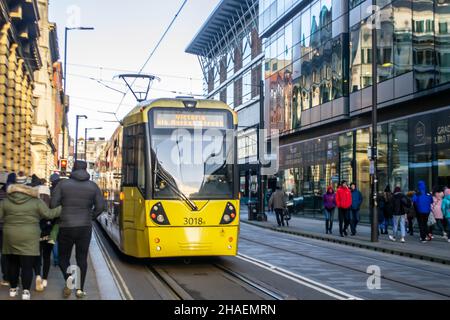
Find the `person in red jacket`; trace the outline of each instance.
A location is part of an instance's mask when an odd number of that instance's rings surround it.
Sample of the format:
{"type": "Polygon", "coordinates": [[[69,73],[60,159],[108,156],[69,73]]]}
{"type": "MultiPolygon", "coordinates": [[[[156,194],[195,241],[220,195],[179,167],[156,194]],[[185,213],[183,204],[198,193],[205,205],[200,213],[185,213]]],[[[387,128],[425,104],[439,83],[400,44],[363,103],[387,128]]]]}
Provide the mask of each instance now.
{"type": "Polygon", "coordinates": [[[352,203],[352,197],[350,189],[348,187],[347,183],[344,179],[341,184],[336,193],[336,203],[338,208],[339,226],[340,236],[343,237],[348,235],[347,230],[350,224],[350,210],[352,203]]]}

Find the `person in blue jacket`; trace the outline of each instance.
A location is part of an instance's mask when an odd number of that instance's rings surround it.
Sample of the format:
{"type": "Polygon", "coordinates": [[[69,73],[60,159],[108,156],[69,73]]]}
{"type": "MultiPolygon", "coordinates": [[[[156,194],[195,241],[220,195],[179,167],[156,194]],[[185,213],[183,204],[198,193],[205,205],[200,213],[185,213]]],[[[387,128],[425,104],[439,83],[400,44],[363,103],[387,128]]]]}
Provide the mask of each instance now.
{"type": "Polygon", "coordinates": [[[350,214],[351,214],[350,221],[351,234],[352,236],[356,235],[356,228],[358,223],[360,219],[359,212],[363,201],[363,197],[361,193],[357,188],[356,183],[352,183],[351,185],[352,203],[350,214]]]}
{"type": "Polygon", "coordinates": [[[419,181],[418,186],[418,192],[414,195],[412,200],[417,214],[417,218],[419,225],[420,232],[420,236],[422,243],[427,243],[425,242],[432,240],[427,236],[428,232],[428,226],[427,224],[429,215],[431,211],[431,206],[433,202],[433,199],[430,193],[427,193],[426,185],[424,181],[419,181]]]}

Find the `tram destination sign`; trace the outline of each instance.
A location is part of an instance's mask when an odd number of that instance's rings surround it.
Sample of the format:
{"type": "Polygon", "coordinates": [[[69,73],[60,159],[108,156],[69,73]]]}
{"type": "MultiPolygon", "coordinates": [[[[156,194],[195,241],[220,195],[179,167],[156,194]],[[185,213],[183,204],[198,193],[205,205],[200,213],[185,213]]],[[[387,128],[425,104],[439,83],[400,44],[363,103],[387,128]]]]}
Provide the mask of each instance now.
{"type": "Polygon", "coordinates": [[[226,113],[212,112],[203,113],[197,112],[189,112],[166,110],[156,110],[154,114],[154,127],[158,129],[169,128],[217,128],[222,129],[226,128],[226,113]]]}

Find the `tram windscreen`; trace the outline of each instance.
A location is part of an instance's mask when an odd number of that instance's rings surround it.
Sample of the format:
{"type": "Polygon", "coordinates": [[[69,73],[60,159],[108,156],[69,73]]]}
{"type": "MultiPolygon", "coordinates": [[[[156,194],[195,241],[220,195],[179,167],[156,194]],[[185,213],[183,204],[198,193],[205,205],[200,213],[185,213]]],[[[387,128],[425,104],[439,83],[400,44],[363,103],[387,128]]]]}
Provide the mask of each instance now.
{"type": "Polygon", "coordinates": [[[155,199],[174,199],[187,198],[191,200],[222,199],[233,199],[233,188],[234,162],[235,156],[233,122],[230,112],[218,110],[205,110],[187,111],[183,109],[155,109],[150,111],[149,115],[153,178],[153,194],[155,199]]]}

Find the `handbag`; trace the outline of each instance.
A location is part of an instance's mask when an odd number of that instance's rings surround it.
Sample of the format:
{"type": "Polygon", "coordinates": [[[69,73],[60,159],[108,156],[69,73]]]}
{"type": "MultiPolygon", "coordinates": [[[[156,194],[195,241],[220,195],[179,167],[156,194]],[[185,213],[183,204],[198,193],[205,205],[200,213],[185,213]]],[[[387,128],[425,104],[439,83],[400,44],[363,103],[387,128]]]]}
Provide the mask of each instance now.
{"type": "Polygon", "coordinates": [[[436,224],[436,220],[434,216],[434,214],[430,213],[428,217],[427,225],[430,226],[434,226],[432,225],[436,224]]]}

